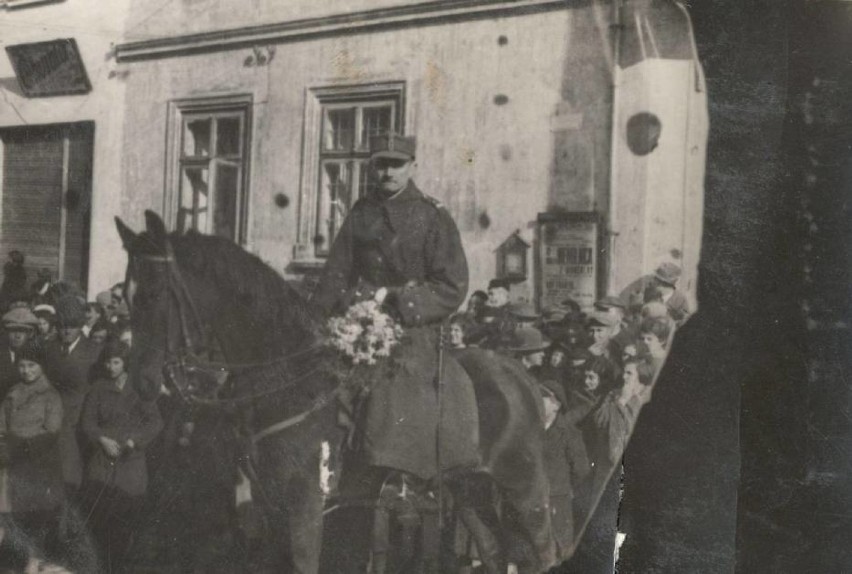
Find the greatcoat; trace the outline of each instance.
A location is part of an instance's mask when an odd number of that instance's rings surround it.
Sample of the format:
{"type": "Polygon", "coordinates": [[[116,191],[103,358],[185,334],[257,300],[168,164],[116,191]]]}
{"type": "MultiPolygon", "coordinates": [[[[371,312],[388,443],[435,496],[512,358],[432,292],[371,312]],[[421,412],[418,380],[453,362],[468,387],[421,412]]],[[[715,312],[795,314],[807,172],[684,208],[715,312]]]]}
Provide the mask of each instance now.
{"type": "Polygon", "coordinates": [[[421,193],[410,181],[408,186],[391,199],[364,197],[355,204],[343,224],[330,252],[323,276],[313,301],[328,314],[342,313],[354,302],[371,298],[383,286],[389,291],[384,307],[399,320],[405,331],[404,342],[398,350],[390,375],[374,381],[361,409],[356,448],[365,464],[397,469],[428,479],[438,473],[437,441],[440,415],[441,467],[445,469],[478,463],[478,417],[473,385],[461,367],[448,353],[444,354],[442,405],[439,409],[436,383],[438,362],[438,325],[452,314],[464,300],[468,284],[468,267],[456,225],[445,208],[436,200],[421,193]]]}
{"type": "Polygon", "coordinates": [[[86,395],[89,389],[93,371],[101,350],[101,346],[81,335],[75,347],[67,355],[63,351],[63,346],[58,339],[45,344],[45,360],[48,377],[60,394],[64,411],[63,423],[59,438],[62,457],[63,476],[65,483],[77,487],[82,484],[83,466],[78,435],[78,425],[86,395]]]}

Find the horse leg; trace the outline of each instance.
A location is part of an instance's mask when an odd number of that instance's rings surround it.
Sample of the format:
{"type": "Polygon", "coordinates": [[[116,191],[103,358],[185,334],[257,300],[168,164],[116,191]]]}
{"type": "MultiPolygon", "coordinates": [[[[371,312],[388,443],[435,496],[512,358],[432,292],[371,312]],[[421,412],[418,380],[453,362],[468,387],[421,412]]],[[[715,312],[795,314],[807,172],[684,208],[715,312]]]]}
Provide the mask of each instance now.
{"type": "Polygon", "coordinates": [[[317,574],[319,570],[323,525],[323,514],[324,496],[319,486],[319,465],[308,464],[309,469],[316,466],[315,472],[304,469],[300,476],[292,477],[288,484],[287,509],[287,527],[290,543],[290,558],[293,574],[317,574]]]}
{"type": "Polygon", "coordinates": [[[487,574],[503,574],[506,570],[506,565],[501,550],[501,545],[492,528],[487,525],[475,508],[466,506],[459,509],[458,518],[473,538],[481,561],[487,574]]]}

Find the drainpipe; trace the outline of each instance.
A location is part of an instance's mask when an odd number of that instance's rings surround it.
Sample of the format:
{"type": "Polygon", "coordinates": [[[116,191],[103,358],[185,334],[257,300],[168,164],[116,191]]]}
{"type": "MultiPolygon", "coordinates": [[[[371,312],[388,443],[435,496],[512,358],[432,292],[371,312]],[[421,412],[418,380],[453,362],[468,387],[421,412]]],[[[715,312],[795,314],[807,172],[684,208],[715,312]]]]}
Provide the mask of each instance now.
{"type": "Polygon", "coordinates": [[[619,106],[620,92],[619,86],[620,82],[619,66],[622,38],[624,27],[623,17],[624,7],[624,0],[612,0],[612,22],[611,26],[613,40],[612,79],[611,139],[610,146],[611,154],[608,206],[607,241],[607,253],[608,271],[604,287],[605,294],[611,290],[615,284],[617,266],[615,254],[616,241],[619,234],[617,213],[614,195],[617,191],[614,186],[615,178],[618,163],[617,144],[617,131],[618,127],[616,123],[617,111],[619,106]]]}

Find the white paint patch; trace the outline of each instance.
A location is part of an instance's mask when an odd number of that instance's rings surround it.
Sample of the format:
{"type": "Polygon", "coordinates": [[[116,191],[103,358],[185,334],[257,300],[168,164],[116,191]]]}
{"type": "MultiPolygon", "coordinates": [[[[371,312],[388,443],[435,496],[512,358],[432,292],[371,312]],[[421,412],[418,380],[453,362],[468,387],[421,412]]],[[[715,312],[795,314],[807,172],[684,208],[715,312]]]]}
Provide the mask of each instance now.
{"type": "Polygon", "coordinates": [[[330,445],[328,441],[323,441],[321,445],[320,472],[320,489],[324,496],[328,496],[331,489],[331,478],[333,474],[330,467],[330,445]]]}
{"type": "Polygon", "coordinates": [[[245,475],[241,469],[238,469],[238,481],[235,487],[235,499],[236,507],[240,507],[243,504],[249,504],[253,500],[250,480],[245,475]]]}
{"type": "Polygon", "coordinates": [[[617,570],[617,566],[619,559],[620,548],[621,548],[627,536],[626,533],[617,532],[615,543],[614,556],[614,562],[616,565],[616,572],[617,570]]]}

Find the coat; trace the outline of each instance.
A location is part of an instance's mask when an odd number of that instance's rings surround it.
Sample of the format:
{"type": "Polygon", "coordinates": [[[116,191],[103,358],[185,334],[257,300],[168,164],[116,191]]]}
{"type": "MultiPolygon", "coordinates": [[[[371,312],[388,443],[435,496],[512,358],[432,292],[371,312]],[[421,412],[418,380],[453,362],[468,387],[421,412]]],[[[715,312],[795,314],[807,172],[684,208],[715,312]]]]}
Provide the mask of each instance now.
{"type": "MultiPolygon", "coordinates": [[[[9,391],[19,380],[19,373],[16,365],[12,360],[9,344],[5,342],[0,345],[0,400],[1,402],[9,391]]],[[[5,332],[0,331],[4,336],[5,332]]]]}
{"type": "Polygon", "coordinates": [[[59,439],[62,456],[63,477],[67,484],[78,487],[82,484],[83,466],[77,434],[79,421],[86,395],[89,389],[93,370],[98,361],[101,350],[100,346],[81,335],[75,347],[68,355],[64,355],[61,340],[50,340],[45,347],[45,361],[47,375],[58,391],[62,399],[64,413],[63,424],[59,439]]]}
{"type": "Polygon", "coordinates": [[[145,450],[162,429],[163,425],[158,408],[154,402],[143,400],[128,381],[120,390],[113,380],[99,380],[92,388],[86,400],[81,419],[81,428],[87,440],[91,443],[93,450],[86,468],[86,480],[106,484],[130,496],[142,496],[146,492],[148,481],[145,450]],[[124,450],[117,459],[110,458],[104,451],[99,441],[103,435],[125,445],[130,438],[134,444],[134,449],[124,450]]]}
{"type": "Polygon", "coordinates": [[[357,202],[344,222],[332,248],[313,301],[328,314],[342,313],[355,301],[372,298],[379,288],[386,287],[389,293],[385,301],[386,310],[398,319],[405,331],[405,340],[397,352],[395,364],[390,375],[376,380],[360,408],[358,448],[365,464],[394,468],[429,479],[438,473],[437,444],[439,412],[443,412],[441,424],[441,466],[447,468],[478,463],[478,415],[472,383],[457,362],[446,352],[442,408],[438,404],[436,385],[438,358],[438,325],[452,314],[463,301],[467,290],[468,270],[458,231],[450,215],[439,202],[421,193],[412,182],[396,196],[384,201],[372,197],[363,198],[357,202]]]}
{"type": "Polygon", "coordinates": [[[0,431],[4,434],[9,460],[0,497],[13,513],[55,509],[62,501],[64,494],[58,438],[63,419],[62,402],[59,394],[46,378],[28,384],[19,383],[12,388],[0,407],[0,431]]]}

